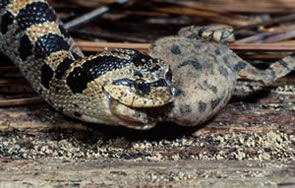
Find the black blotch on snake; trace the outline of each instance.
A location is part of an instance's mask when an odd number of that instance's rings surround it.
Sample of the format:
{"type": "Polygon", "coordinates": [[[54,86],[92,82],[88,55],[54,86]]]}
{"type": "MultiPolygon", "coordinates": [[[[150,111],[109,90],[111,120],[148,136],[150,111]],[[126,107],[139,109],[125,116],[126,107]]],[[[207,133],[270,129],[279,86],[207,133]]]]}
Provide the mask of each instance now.
{"type": "Polygon", "coordinates": [[[74,112],[74,116],[79,117],[83,116],[82,115],[82,114],[78,112],[74,112]]]}
{"type": "Polygon", "coordinates": [[[12,24],[14,19],[14,17],[10,12],[6,12],[2,17],[1,30],[2,33],[5,34],[6,34],[8,30],[8,26],[12,24]]]}
{"type": "Polygon", "coordinates": [[[55,77],[58,79],[61,79],[62,77],[68,69],[73,61],[73,60],[69,58],[66,58],[62,61],[64,62],[62,62],[57,66],[56,73],[55,77]]]}
{"type": "Polygon", "coordinates": [[[19,55],[20,53],[20,58],[24,61],[26,61],[28,57],[32,55],[33,54],[32,49],[33,51],[33,45],[29,39],[27,35],[24,35],[20,40],[20,45],[18,49],[19,55]]]}
{"type": "Polygon", "coordinates": [[[0,3],[0,9],[5,9],[10,2],[10,0],[1,0],[0,3]]]}
{"type": "Polygon", "coordinates": [[[51,22],[56,21],[56,17],[52,9],[50,8],[49,8],[48,4],[41,2],[37,2],[29,4],[27,6],[19,11],[19,13],[16,18],[18,26],[20,27],[20,29],[24,30],[32,26],[33,25],[41,24],[47,22],[51,22]]]}
{"type": "Polygon", "coordinates": [[[68,76],[66,80],[67,80],[67,84],[68,84],[73,93],[82,93],[83,90],[87,88],[87,84],[90,82],[103,75],[110,71],[122,68],[129,65],[133,59],[129,60],[128,60],[120,58],[113,56],[97,56],[96,58],[89,60],[85,62],[80,66],[75,68],[74,69],[68,76]]]}
{"type": "Polygon", "coordinates": [[[133,57],[132,62],[133,62],[135,66],[142,66],[147,63],[151,60],[153,59],[148,55],[142,54],[136,51],[135,55],[133,55],[133,57]]]}
{"type": "Polygon", "coordinates": [[[52,78],[54,73],[52,69],[48,66],[50,65],[44,64],[41,69],[41,82],[44,87],[48,89],[49,89],[49,83],[52,78]]]}
{"type": "Polygon", "coordinates": [[[59,35],[50,33],[51,34],[49,34],[39,37],[36,43],[35,52],[37,58],[44,58],[48,57],[51,53],[56,52],[62,50],[68,51],[70,47],[69,46],[67,42],[60,36],[59,35]]]}

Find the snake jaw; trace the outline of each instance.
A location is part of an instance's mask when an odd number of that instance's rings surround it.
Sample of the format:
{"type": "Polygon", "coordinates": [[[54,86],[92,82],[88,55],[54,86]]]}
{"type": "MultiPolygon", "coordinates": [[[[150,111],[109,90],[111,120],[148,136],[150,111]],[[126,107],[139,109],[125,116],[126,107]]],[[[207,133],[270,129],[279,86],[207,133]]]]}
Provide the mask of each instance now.
{"type": "Polygon", "coordinates": [[[123,125],[130,128],[142,130],[145,130],[153,128],[156,124],[156,123],[155,119],[151,117],[147,114],[145,112],[139,111],[139,109],[129,107],[119,102],[115,99],[110,96],[106,91],[105,94],[108,100],[108,107],[114,121],[120,123],[118,124],[123,125]]]}
{"type": "Polygon", "coordinates": [[[110,100],[110,110],[112,114],[117,120],[121,124],[125,126],[130,128],[144,130],[152,128],[156,125],[156,121],[145,113],[137,110],[137,109],[130,108],[122,104],[115,100],[110,100]]]}

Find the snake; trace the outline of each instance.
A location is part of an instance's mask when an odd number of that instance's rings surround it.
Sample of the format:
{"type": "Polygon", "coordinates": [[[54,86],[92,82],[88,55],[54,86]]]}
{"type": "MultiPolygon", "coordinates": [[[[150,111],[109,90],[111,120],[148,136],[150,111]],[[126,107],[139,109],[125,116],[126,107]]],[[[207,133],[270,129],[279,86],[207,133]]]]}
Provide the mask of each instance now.
{"type": "Polygon", "coordinates": [[[35,91],[50,105],[55,109],[65,115],[86,122],[108,125],[119,125],[135,129],[146,130],[152,128],[159,122],[170,122],[183,126],[196,126],[207,121],[216,115],[229,101],[237,86],[238,80],[246,80],[258,84],[267,85],[286,75],[295,69],[295,55],[291,54],[273,63],[267,68],[263,70],[257,68],[242,59],[229,48],[228,43],[234,41],[233,28],[221,25],[211,26],[191,26],[180,29],[177,35],[163,37],[153,42],[148,51],[148,55],[133,49],[112,49],[99,52],[95,55],[84,56],[67,31],[53,9],[46,0],[0,0],[0,52],[8,57],[19,69],[35,91]]]}
{"type": "Polygon", "coordinates": [[[120,125],[137,129],[147,129],[152,127],[157,123],[156,119],[149,115],[146,109],[154,109],[168,104],[172,102],[179,92],[172,82],[172,75],[170,67],[158,58],[153,58],[134,49],[112,49],[99,52],[95,55],[85,56],[77,46],[48,2],[44,0],[0,0],[0,52],[6,56],[16,65],[37,94],[56,110],[65,115],[86,122],[108,125],[120,125]]]}

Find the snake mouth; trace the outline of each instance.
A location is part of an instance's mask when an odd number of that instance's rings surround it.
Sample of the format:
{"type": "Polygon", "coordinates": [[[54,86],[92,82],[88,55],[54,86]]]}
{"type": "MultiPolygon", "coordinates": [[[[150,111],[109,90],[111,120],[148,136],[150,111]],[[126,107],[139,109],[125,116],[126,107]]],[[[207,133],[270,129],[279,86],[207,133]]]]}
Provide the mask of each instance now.
{"type": "Polygon", "coordinates": [[[140,109],[138,108],[132,108],[121,103],[111,97],[109,99],[109,108],[111,113],[115,119],[120,124],[130,128],[136,129],[145,130],[153,128],[156,124],[156,119],[151,117],[146,113],[140,109]]]}

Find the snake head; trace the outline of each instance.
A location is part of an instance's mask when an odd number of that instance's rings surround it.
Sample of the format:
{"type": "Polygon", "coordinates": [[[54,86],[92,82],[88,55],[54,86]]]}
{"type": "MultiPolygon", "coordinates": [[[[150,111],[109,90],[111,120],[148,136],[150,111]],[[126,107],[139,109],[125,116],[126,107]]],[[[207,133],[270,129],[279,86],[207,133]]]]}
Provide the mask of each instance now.
{"type": "Polygon", "coordinates": [[[173,86],[172,81],[172,74],[170,69],[168,65],[161,60],[152,58],[150,56],[139,53],[138,51],[130,50],[131,56],[129,53],[129,64],[121,69],[115,70],[113,72],[111,81],[106,82],[106,83],[103,87],[106,92],[114,99],[123,104],[130,107],[139,108],[144,108],[157,107],[162,106],[170,102],[174,99],[174,96],[178,94],[178,90],[173,86]]]}
{"type": "Polygon", "coordinates": [[[106,96],[109,96],[109,109],[113,116],[119,124],[132,128],[139,129],[149,129],[155,126],[158,119],[153,117],[145,110],[151,110],[151,109],[159,115],[164,113],[158,108],[165,105],[173,101],[174,97],[179,94],[179,90],[174,87],[172,83],[172,74],[168,65],[161,60],[152,58],[150,56],[142,54],[133,50],[127,51],[129,57],[128,60],[129,64],[121,69],[114,70],[112,73],[104,83],[103,87],[106,96]]]}
{"type": "MultiPolygon", "coordinates": [[[[156,124],[158,116],[156,118],[150,111],[157,111],[155,108],[161,107],[173,101],[174,97],[180,92],[172,85],[172,74],[169,66],[162,61],[143,54],[135,50],[127,49],[117,49],[102,52],[94,56],[90,56],[85,59],[80,60],[73,63],[73,67],[66,79],[67,83],[73,94],[73,101],[76,103],[84,103],[75,105],[82,108],[73,109],[81,115],[77,117],[69,112],[70,116],[89,122],[116,125],[122,125],[138,129],[148,129],[152,127],[156,124]]],[[[158,113],[163,112],[163,110],[159,110],[158,113]]]]}

